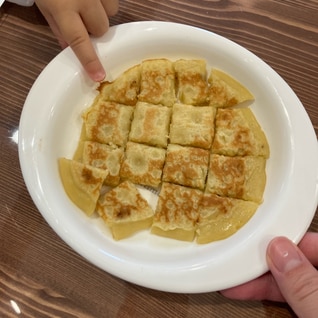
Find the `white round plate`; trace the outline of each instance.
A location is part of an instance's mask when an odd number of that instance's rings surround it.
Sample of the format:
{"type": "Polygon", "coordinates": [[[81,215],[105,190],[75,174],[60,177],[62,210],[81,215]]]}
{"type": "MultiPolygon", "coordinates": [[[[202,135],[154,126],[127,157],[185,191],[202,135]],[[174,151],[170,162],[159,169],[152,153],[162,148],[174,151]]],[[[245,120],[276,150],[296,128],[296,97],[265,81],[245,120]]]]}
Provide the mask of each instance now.
{"type": "Polygon", "coordinates": [[[234,235],[222,241],[201,245],[162,238],[143,231],[132,237],[118,242],[113,240],[107,227],[97,218],[89,218],[72,204],[64,192],[59,175],[57,161],[59,157],[71,158],[77,145],[81,127],[81,112],[89,106],[95,96],[95,84],[89,80],[72,51],[68,48],[56,57],[43,71],[34,84],[27,98],[21,117],[19,133],[19,153],[22,171],[28,189],[38,209],[49,224],[67,244],[92,263],[106,271],[127,281],[151,288],[170,292],[191,293],[215,291],[243,283],[260,275],[267,271],[265,252],[269,240],[278,235],[284,235],[298,243],[312,221],[317,205],[318,181],[318,151],[316,137],[311,123],[302,105],[292,90],[280,76],[264,62],[244,48],[218,35],[201,29],[179,24],[160,22],[137,22],[112,27],[106,35],[93,41],[107,72],[107,79],[112,80],[125,70],[147,58],[165,57],[174,60],[180,58],[196,58],[205,59],[209,67],[219,68],[236,78],[254,94],[255,100],[251,107],[268,138],[271,154],[267,164],[267,183],[264,195],[264,202],[250,221],[234,235]]]}

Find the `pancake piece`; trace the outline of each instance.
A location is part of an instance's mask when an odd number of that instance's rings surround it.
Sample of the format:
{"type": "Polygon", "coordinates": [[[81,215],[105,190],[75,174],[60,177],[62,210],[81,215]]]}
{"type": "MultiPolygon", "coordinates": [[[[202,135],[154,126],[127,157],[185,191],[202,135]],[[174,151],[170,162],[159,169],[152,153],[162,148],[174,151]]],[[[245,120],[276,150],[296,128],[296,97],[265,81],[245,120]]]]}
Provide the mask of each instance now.
{"type": "Polygon", "coordinates": [[[117,186],[120,181],[120,169],[124,154],[124,150],[123,147],[112,146],[98,143],[96,142],[87,141],[83,143],[83,156],[82,162],[87,165],[93,166],[100,169],[108,170],[109,173],[104,182],[105,185],[113,186],[117,186]]]}
{"type": "Polygon", "coordinates": [[[268,158],[270,154],[269,146],[265,135],[263,131],[250,108],[237,108],[235,109],[218,109],[217,111],[215,123],[215,136],[212,147],[212,153],[215,153],[230,156],[261,156],[265,158],[268,158]]]}
{"type": "Polygon", "coordinates": [[[166,148],[167,147],[169,132],[169,127],[171,115],[171,107],[160,106],[146,103],[142,102],[138,102],[136,106],[129,136],[129,140],[135,142],[148,144],[148,145],[166,148]]]}
{"type": "Polygon", "coordinates": [[[192,187],[193,188],[204,189],[207,173],[210,155],[208,150],[200,149],[201,148],[188,147],[178,146],[180,145],[169,144],[167,150],[166,160],[165,165],[163,171],[163,181],[168,182],[175,183],[180,185],[192,187]]]}
{"type": "Polygon", "coordinates": [[[266,182],[266,173],[265,169],[267,160],[262,157],[253,157],[249,156],[243,157],[229,157],[213,154],[211,155],[206,188],[206,192],[224,196],[262,203],[263,195],[266,182]]]}
{"type": "Polygon", "coordinates": [[[148,204],[146,200],[142,197],[135,185],[128,181],[125,181],[106,193],[102,195],[98,201],[96,210],[110,228],[114,239],[119,240],[130,236],[137,232],[148,228],[152,225],[154,212],[148,204]]]}
{"type": "Polygon", "coordinates": [[[257,210],[258,204],[253,202],[218,196],[214,194],[205,193],[201,202],[200,209],[200,213],[197,230],[196,242],[200,244],[205,244],[210,242],[224,239],[234,234],[243,226],[247,223],[257,210]]]}
{"type": "Polygon", "coordinates": [[[173,106],[172,119],[170,129],[170,142],[176,144],[187,146],[198,147],[206,149],[210,149],[212,142],[214,134],[214,128],[215,108],[211,107],[199,107],[188,105],[180,104],[176,104],[173,106]]]}
{"type": "Polygon", "coordinates": [[[162,171],[165,159],[166,150],[164,149],[153,147],[146,145],[132,142],[128,142],[126,149],[125,158],[122,165],[120,173],[121,178],[125,180],[129,180],[136,184],[147,185],[153,187],[158,187],[161,182],[162,171]]]}
{"type": "Polygon", "coordinates": [[[157,235],[184,241],[193,241],[194,237],[195,237],[196,225],[199,215],[198,210],[203,193],[201,191],[177,185],[167,183],[163,183],[154,217],[151,233],[157,235]]]}
{"type": "Polygon", "coordinates": [[[164,59],[153,59],[143,61],[141,65],[141,80],[140,93],[138,98],[140,102],[141,101],[153,104],[159,104],[171,107],[174,103],[176,99],[175,88],[175,76],[174,71],[173,64],[170,60],[164,59]]]}
{"type": "Polygon", "coordinates": [[[245,102],[253,100],[253,95],[238,81],[224,72],[214,69],[207,75],[206,61],[198,59],[180,59],[173,61],[163,58],[145,60],[129,69],[116,79],[100,84],[98,95],[82,116],[83,122],[80,139],[72,160],[59,159],[59,167],[65,191],[78,206],[89,215],[96,210],[109,227],[115,240],[130,236],[137,231],[151,227],[151,232],[160,236],[191,242],[197,235],[197,243],[202,244],[223,239],[233,234],[250,219],[263,199],[266,181],[266,161],[270,154],[269,144],[263,131],[252,111],[245,102]],[[138,191],[139,185],[146,190],[138,191]],[[147,197],[153,210],[148,206],[147,197]]]}
{"type": "Polygon", "coordinates": [[[86,136],[88,140],[106,144],[114,144],[118,146],[124,146],[127,141],[130,128],[133,111],[134,107],[120,104],[113,102],[100,100],[98,103],[91,107],[83,114],[86,130],[86,136]]]}
{"type": "Polygon", "coordinates": [[[101,83],[98,89],[100,93],[99,95],[105,100],[109,101],[113,101],[122,104],[134,106],[137,103],[140,86],[140,65],[136,65],[126,71],[112,82],[105,82],[101,83]]]}
{"type": "Polygon", "coordinates": [[[73,155],[73,157],[72,159],[76,161],[82,162],[83,149],[84,145],[84,141],[87,140],[86,133],[86,129],[84,121],[82,124],[80,136],[79,141],[77,145],[77,147],[73,155]]]}
{"type": "Polygon", "coordinates": [[[207,73],[206,68],[206,62],[203,60],[188,60],[180,59],[175,62],[174,65],[177,80],[178,94],[179,99],[182,103],[192,105],[207,105],[208,93],[207,73]]]}
{"type": "Polygon", "coordinates": [[[58,163],[60,176],[64,187],[64,189],[71,201],[89,216],[95,211],[96,203],[100,195],[100,191],[105,179],[108,175],[108,171],[96,168],[76,161],[63,158],[59,158],[58,163]]]}
{"type": "Polygon", "coordinates": [[[209,105],[216,107],[229,107],[234,106],[241,103],[254,100],[253,96],[248,89],[235,79],[229,75],[221,71],[216,69],[212,69],[210,75],[208,79],[209,85],[209,105]]]}

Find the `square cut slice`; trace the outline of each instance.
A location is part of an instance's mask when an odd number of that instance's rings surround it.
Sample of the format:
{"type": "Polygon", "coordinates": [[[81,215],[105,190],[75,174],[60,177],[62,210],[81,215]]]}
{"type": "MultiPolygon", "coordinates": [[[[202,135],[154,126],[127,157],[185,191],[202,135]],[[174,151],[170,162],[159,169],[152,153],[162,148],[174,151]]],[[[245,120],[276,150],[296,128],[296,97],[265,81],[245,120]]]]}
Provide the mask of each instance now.
{"type": "Polygon", "coordinates": [[[120,104],[114,102],[98,100],[100,101],[91,107],[83,114],[83,117],[86,129],[86,136],[87,140],[107,144],[114,144],[118,146],[123,146],[126,144],[131,124],[132,116],[134,107],[120,104]]]}
{"type": "Polygon", "coordinates": [[[134,106],[137,102],[140,88],[140,65],[136,65],[126,71],[112,82],[105,82],[101,83],[98,89],[100,93],[99,95],[105,100],[109,101],[113,101],[122,104],[134,106]]]}
{"type": "Polygon", "coordinates": [[[195,237],[196,225],[199,215],[199,206],[203,193],[199,190],[185,187],[168,183],[163,183],[159,196],[152,227],[151,233],[162,236],[178,240],[189,241],[193,241],[194,237],[195,237]]]}
{"type": "Polygon", "coordinates": [[[178,146],[180,145],[169,144],[167,150],[166,160],[165,165],[163,171],[163,181],[168,182],[199,189],[204,189],[208,169],[209,159],[210,154],[208,150],[200,149],[201,148],[188,147],[178,146]]]}
{"type": "Polygon", "coordinates": [[[143,198],[134,184],[128,181],[124,181],[116,187],[101,196],[98,201],[96,210],[110,228],[114,239],[119,240],[130,236],[139,231],[150,228],[152,224],[154,212],[147,202],[145,198],[143,198]]]}
{"type": "Polygon", "coordinates": [[[258,203],[262,202],[266,181],[266,159],[262,157],[253,157],[249,156],[243,157],[227,157],[225,156],[212,154],[210,160],[206,190],[207,193],[213,193],[219,195],[251,201],[258,203]]]}
{"type": "Polygon", "coordinates": [[[208,79],[209,85],[209,105],[216,107],[229,107],[234,106],[241,103],[254,100],[254,97],[248,89],[235,79],[222,71],[216,69],[212,69],[208,79]]]}
{"type": "Polygon", "coordinates": [[[100,195],[101,188],[107,176],[109,171],[100,169],[72,160],[64,158],[59,158],[58,163],[60,176],[66,193],[72,202],[77,206],[89,216],[92,215],[95,210],[96,204],[98,199],[100,195]]]}
{"type": "Polygon", "coordinates": [[[235,109],[218,109],[217,111],[215,123],[215,135],[212,147],[212,153],[220,154],[230,156],[261,156],[265,158],[268,158],[270,154],[269,146],[265,135],[262,129],[250,108],[237,108],[235,109]]]}
{"type": "Polygon", "coordinates": [[[96,142],[87,141],[83,143],[83,151],[82,160],[84,164],[90,165],[100,169],[108,170],[109,173],[104,182],[105,185],[114,186],[118,185],[120,181],[120,169],[124,154],[124,148],[111,145],[113,146],[98,143],[96,142]]]}
{"type": "Polygon", "coordinates": [[[161,148],[152,147],[147,145],[132,142],[128,142],[126,149],[125,158],[122,165],[120,173],[121,178],[125,180],[129,180],[136,184],[147,185],[153,187],[158,187],[161,182],[162,171],[165,159],[166,150],[161,148]]]}
{"type": "Polygon", "coordinates": [[[175,76],[174,71],[173,64],[170,60],[166,59],[152,59],[143,61],[141,65],[141,78],[140,93],[138,98],[140,102],[141,101],[153,104],[159,104],[171,107],[174,103],[176,99],[175,86],[175,76]]]}
{"type": "Polygon", "coordinates": [[[207,105],[208,95],[208,86],[207,77],[206,62],[203,60],[190,60],[180,59],[175,62],[174,66],[176,74],[178,91],[177,95],[182,103],[192,105],[207,105]]]}
{"type": "Polygon", "coordinates": [[[218,196],[214,194],[205,193],[201,202],[200,209],[200,214],[198,222],[197,231],[196,242],[200,244],[204,244],[224,239],[232,235],[248,222],[255,213],[258,207],[258,204],[254,202],[218,196]]]}
{"type": "Polygon", "coordinates": [[[181,104],[175,104],[173,107],[171,124],[170,127],[170,142],[176,144],[187,146],[198,147],[206,149],[210,149],[211,147],[214,134],[214,122],[216,110],[212,107],[198,107],[189,105],[181,104]]]}
{"type": "Polygon", "coordinates": [[[166,148],[168,141],[169,129],[171,114],[171,108],[169,107],[155,105],[142,102],[138,102],[135,109],[133,119],[129,136],[129,140],[134,142],[143,143],[154,146],[166,148]]]}

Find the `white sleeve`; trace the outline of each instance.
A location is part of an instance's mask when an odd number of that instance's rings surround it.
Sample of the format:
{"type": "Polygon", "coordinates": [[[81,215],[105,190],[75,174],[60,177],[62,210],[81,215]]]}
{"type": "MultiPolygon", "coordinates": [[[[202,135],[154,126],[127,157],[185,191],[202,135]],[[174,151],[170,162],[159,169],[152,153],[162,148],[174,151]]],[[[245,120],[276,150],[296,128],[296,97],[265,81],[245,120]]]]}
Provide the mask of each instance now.
{"type": "Polygon", "coordinates": [[[19,5],[26,6],[32,6],[34,4],[34,0],[6,0],[9,2],[15,3],[19,5]]]}

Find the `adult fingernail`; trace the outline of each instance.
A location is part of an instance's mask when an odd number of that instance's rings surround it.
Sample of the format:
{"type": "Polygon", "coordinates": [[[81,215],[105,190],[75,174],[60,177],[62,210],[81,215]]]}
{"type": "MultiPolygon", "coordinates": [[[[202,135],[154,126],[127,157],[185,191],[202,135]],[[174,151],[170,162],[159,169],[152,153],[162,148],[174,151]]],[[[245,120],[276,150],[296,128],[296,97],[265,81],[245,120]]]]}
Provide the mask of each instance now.
{"type": "Polygon", "coordinates": [[[296,246],[288,239],[283,237],[280,237],[275,239],[269,244],[267,252],[268,257],[273,264],[279,272],[287,272],[298,266],[302,263],[302,259],[300,255],[296,246]]]}

